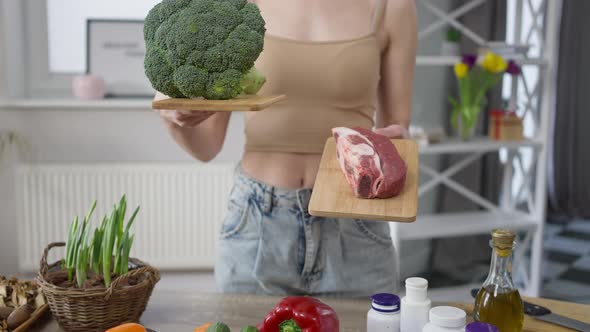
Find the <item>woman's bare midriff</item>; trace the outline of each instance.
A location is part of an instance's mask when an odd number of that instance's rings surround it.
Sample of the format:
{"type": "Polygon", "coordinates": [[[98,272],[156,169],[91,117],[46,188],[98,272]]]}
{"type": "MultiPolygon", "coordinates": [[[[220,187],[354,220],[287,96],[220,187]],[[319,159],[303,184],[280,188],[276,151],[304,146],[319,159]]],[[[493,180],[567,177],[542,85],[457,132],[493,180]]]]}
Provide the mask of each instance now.
{"type": "Polygon", "coordinates": [[[321,157],[321,154],[301,154],[274,152],[257,152],[249,151],[244,154],[241,163],[242,168],[247,175],[264,183],[285,189],[313,188],[321,157]]]}

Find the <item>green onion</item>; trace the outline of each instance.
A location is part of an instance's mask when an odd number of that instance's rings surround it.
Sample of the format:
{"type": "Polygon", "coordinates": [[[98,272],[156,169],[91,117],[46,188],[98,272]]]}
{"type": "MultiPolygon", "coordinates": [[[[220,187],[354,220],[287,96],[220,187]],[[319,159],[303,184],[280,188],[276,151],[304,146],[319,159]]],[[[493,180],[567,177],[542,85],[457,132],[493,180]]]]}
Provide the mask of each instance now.
{"type": "Polygon", "coordinates": [[[139,211],[140,207],[138,206],[133,213],[128,222],[126,226],[125,232],[129,232],[131,226],[133,222],[139,211]]]}
{"type": "Polygon", "coordinates": [[[133,213],[126,225],[125,230],[121,238],[120,245],[114,249],[116,250],[115,257],[115,274],[124,274],[128,272],[128,267],[129,255],[132,244],[132,236],[130,240],[130,229],[133,222],[139,211],[140,207],[138,206],[133,213]]]}
{"type": "Polygon", "coordinates": [[[95,274],[100,274],[101,268],[100,263],[101,265],[101,248],[104,231],[104,225],[106,222],[106,217],[104,217],[101,226],[95,230],[94,235],[91,242],[91,247],[92,247],[90,256],[91,256],[90,260],[92,269],[95,274]]]}
{"type": "Polygon", "coordinates": [[[89,229],[85,228],[82,240],[79,245],[79,247],[76,259],[76,279],[78,287],[82,288],[87,278],[88,263],[90,250],[91,246],[88,243],[88,239],[89,229]]]}
{"type": "Polygon", "coordinates": [[[123,262],[121,274],[124,274],[128,272],[129,258],[130,253],[131,249],[134,239],[134,235],[132,235],[127,239],[126,243],[125,250],[123,254],[123,262]]]}
{"type": "Polygon", "coordinates": [[[78,225],[78,217],[76,217],[70,226],[68,241],[66,243],[66,249],[65,266],[67,270],[68,274],[68,281],[73,281],[74,255],[74,249],[75,235],[77,231],[78,225]]]}
{"type": "Polygon", "coordinates": [[[119,252],[120,252],[122,246],[123,236],[124,222],[126,211],[126,198],[124,194],[120,201],[117,209],[118,213],[116,232],[115,250],[114,257],[115,255],[114,268],[114,273],[119,274],[121,261],[120,260],[120,256],[119,252]]]}
{"type": "Polygon", "coordinates": [[[128,272],[129,256],[134,238],[130,233],[130,229],[139,211],[138,206],[125,226],[125,218],[127,206],[126,197],[124,194],[118,204],[114,206],[110,215],[103,218],[100,226],[91,231],[90,219],[96,207],[96,201],[94,201],[89,211],[82,222],[76,217],[70,226],[66,248],[66,254],[62,267],[68,271],[68,281],[73,281],[75,269],[76,272],[76,280],[78,287],[83,287],[88,277],[89,267],[95,274],[103,276],[106,288],[110,286],[112,274],[121,275],[128,272]]]}
{"type": "Polygon", "coordinates": [[[114,243],[117,228],[118,216],[118,210],[115,205],[110,218],[107,223],[102,245],[102,257],[103,277],[105,282],[105,286],[109,288],[111,281],[111,266],[114,243]]]}

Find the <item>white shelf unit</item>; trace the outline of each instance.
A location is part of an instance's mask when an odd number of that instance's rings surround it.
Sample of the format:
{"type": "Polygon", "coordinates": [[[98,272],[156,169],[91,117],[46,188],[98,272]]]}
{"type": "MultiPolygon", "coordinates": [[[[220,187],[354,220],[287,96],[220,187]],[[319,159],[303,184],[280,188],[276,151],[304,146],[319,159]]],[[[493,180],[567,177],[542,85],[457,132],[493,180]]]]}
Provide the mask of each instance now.
{"type": "MultiPolygon", "coordinates": [[[[416,57],[416,64],[419,66],[452,66],[461,60],[461,56],[454,56],[432,55],[420,55],[416,57]]],[[[539,66],[543,66],[546,64],[545,59],[541,58],[514,57],[515,58],[510,58],[520,65],[525,66],[532,65],[539,66]]]]}
{"type": "MultiPolygon", "coordinates": [[[[562,0],[515,0],[513,13],[514,25],[513,34],[506,39],[516,44],[530,44],[535,35],[541,43],[538,50],[539,57],[531,58],[524,56],[511,58],[525,68],[531,67],[538,72],[533,83],[530,76],[524,75],[508,80],[511,89],[510,99],[512,106],[524,99],[524,111],[534,124],[530,138],[516,142],[502,142],[481,138],[468,141],[452,140],[419,148],[420,156],[451,154],[464,157],[442,171],[420,163],[420,177],[427,180],[420,185],[419,192],[420,197],[442,184],[483,208],[476,211],[419,215],[415,223],[391,223],[395,245],[401,245],[401,240],[416,240],[480,234],[485,234],[496,228],[509,228],[517,231],[523,236],[514,258],[524,264],[523,255],[530,250],[531,258],[529,265],[519,269],[523,274],[521,291],[528,296],[539,296],[541,282],[541,266],[543,254],[543,230],[545,221],[547,145],[550,138],[549,121],[554,102],[557,59],[557,41],[562,0]],[[454,180],[452,176],[486,154],[502,152],[504,156],[500,204],[495,204],[454,180]],[[524,14],[529,15],[529,19],[523,19],[524,14]]],[[[485,40],[459,22],[459,18],[490,0],[469,0],[448,13],[438,8],[435,0],[419,0],[421,4],[439,19],[419,32],[419,40],[437,30],[451,26],[461,31],[464,37],[469,38],[480,46],[485,46],[485,40]]],[[[451,66],[460,61],[461,56],[418,55],[417,66],[451,66]]]]}
{"type": "Polygon", "coordinates": [[[494,229],[499,228],[509,228],[521,231],[533,231],[537,228],[537,224],[533,218],[529,215],[518,211],[504,212],[493,212],[483,211],[481,212],[470,212],[450,213],[427,215],[422,215],[417,222],[410,224],[400,224],[399,227],[400,236],[404,239],[411,240],[428,239],[433,229],[436,229],[437,235],[439,237],[462,236],[480,234],[483,232],[490,232],[494,229]],[[444,225],[444,227],[439,226],[444,225]]]}
{"type": "Polygon", "coordinates": [[[491,152],[498,151],[505,149],[512,150],[524,147],[532,147],[539,148],[543,146],[543,141],[539,139],[526,139],[522,141],[510,141],[504,142],[491,140],[484,137],[477,137],[468,141],[464,141],[457,139],[453,139],[447,140],[443,143],[438,143],[418,148],[421,155],[455,153],[491,152]]]}

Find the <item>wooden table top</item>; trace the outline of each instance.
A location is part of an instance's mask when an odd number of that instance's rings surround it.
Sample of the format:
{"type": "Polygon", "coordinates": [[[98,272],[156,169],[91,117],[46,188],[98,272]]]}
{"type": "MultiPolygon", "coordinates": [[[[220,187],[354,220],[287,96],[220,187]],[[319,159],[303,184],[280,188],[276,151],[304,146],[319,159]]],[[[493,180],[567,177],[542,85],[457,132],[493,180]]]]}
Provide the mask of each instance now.
{"type": "MultiPolygon", "coordinates": [[[[196,327],[207,322],[222,321],[229,325],[232,331],[238,331],[242,327],[248,325],[257,325],[281,298],[277,297],[248,295],[194,294],[178,291],[162,293],[156,289],[146,311],[140,320],[143,325],[158,332],[191,332],[196,327]]],[[[329,299],[321,299],[336,310],[339,316],[342,332],[366,332],[366,315],[370,304],[369,300],[329,299]]],[[[590,305],[586,305],[543,299],[526,299],[530,302],[547,307],[555,313],[590,323],[590,305]]],[[[525,317],[525,332],[559,332],[572,330],[536,320],[530,317],[525,317]]],[[[48,316],[30,331],[51,332],[62,332],[55,321],[48,316]]],[[[450,304],[461,308],[471,313],[472,304],[450,304]]]]}

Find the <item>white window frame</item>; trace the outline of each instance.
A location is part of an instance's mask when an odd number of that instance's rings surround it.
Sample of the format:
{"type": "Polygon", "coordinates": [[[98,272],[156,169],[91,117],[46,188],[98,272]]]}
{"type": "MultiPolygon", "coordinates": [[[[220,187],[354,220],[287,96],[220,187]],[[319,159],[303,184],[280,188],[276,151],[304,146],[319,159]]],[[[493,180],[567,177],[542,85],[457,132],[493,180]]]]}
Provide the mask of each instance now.
{"type": "Polygon", "coordinates": [[[24,43],[23,7],[21,1],[17,0],[2,0],[0,3],[0,34],[3,34],[0,38],[1,43],[0,48],[1,53],[0,57],[3,61],[0,65],[0,71],[3,75],[0,78],[4,81],[2,85],[5,90],[0,92],[3,97],[22,97],[26,95],[26,87],[25,60],[24,43]]]}
{"type": "Polygon", "coordinates": [[[24,17],[26,49],[26,58],[28,66],[27,75],[27,91],[29,97],[58,97],[71,96],[71,86],[72,78],[77,74],[69,73],[51,73],[49,66],[49,53],[47,27],[48,27],[47,10],[47,0],[20,0],[24,7],[24,17]]]}
{"type": "Polygon", "coordinates": [[[47,0],[0,0],[0,31],[3,35],[4,45],[0,45],[0,51],[5,59],[5,75],[7,90],[7,98],[35,98],[72,97],[71,86],[72,79],[77,73],[52,73],[49,66],[49,44],[47,30],[48,25],[47,10],[47,0]]]}

